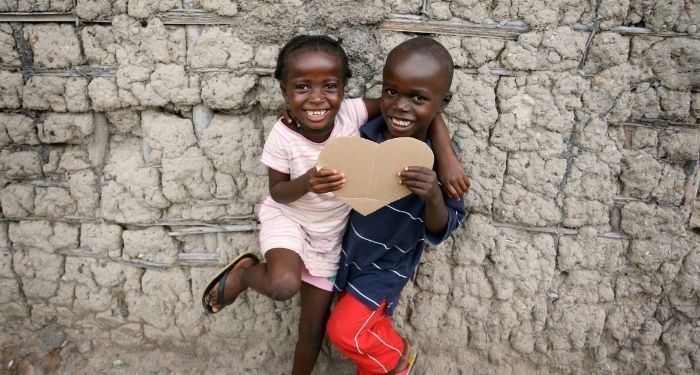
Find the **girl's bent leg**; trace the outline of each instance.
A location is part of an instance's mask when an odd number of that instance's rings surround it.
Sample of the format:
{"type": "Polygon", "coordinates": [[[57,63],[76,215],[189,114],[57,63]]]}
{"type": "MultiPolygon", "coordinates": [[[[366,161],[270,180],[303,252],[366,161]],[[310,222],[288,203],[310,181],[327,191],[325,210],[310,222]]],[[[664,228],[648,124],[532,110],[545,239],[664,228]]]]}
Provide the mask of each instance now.
{"type": "Polygon", "coordinates": [[[330,314],[330,309],[333,293],[316,287],[306,283],[302,283],[301,290],[301,309],[298,328],[298,338],[295,349],[292,374],[296,375],[301,374],[310,374],[313,369],[322,345],[325,334],[325,328],[328,317],[330,314]]]}
{"type": "Polygon", "coordinates": [[[265,254],[266,263],[261,263],[253,267],[248,268],[243,275],[243,282],[245,286],[250,287],[260,293],[278,301],[285,301],[292,298],[301,289],[301,272],[303,264],[301,259],[297,253],[291,250],[282,248],[269,249],[265,254]]]}

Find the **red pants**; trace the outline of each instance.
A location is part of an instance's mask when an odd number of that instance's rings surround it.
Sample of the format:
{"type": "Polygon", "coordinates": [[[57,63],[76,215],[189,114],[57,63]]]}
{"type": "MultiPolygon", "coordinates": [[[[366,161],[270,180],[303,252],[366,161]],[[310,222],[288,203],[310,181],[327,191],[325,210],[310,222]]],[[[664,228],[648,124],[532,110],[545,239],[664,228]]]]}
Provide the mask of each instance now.
{"type": "Polygon", "coordinates": [[[390,317],[385,315],[386,307],[386,301],[376,310],[371,310],[350,294],[344,292],[340,295],[337,305],[333,310],[327,324],[327,335],[339,351],[355,362],[359,375],[372,374],[386,374],[397,366],[404,349],[404,342],[400,335],[393,329],[390,317]]]}

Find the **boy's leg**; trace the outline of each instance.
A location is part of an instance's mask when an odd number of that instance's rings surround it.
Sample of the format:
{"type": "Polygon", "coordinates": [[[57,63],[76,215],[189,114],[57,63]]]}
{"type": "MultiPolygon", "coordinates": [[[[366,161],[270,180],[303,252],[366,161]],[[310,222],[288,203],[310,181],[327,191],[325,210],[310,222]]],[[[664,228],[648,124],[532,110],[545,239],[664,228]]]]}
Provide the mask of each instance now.
{"type": "Polygon", "coordinates": [[[329,338],[341,352],[355,362],[359,374],[384,374],[392,370],[397,366],[404,350],[404,342],[400,335],[393,329],[390,317],[385,315],[386,307],[386,301],[376,310],[372,310],[347,293],[343,293],[339,298],[337,305],[333,310],[328,322],[327,331],[329,338]]]}
{"type": "Polygon", "coordinates": [[[330,313],[330,307],[333,295],[331,291],[323,290],[305,282],[301,285],[301,309],[298,328],[298,338],[295,349],[292,374],[310,374],[314,367],[325,335],[325,329],[327,320],[330,313]]]}

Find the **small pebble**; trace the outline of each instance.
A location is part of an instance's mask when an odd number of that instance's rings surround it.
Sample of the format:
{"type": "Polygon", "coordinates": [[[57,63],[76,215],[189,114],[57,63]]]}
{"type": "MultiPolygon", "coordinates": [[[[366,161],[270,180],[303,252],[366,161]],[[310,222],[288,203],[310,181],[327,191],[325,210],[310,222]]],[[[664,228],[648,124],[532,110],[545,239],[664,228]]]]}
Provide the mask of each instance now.
{"type": "Polygon", "coordinates": [[[92,349],[92,342],[89,340],[87,340],[78,345],[78,351],[83,354],[84,354],[91,351],[92,349]]]}
{"type": "Polygon", "coordinates": [[[689,27],[688,25],[687,32],[689,34],[693,34],[697,33],[698,27],[697,29],[697,25],[690,25],[689,27]]]}

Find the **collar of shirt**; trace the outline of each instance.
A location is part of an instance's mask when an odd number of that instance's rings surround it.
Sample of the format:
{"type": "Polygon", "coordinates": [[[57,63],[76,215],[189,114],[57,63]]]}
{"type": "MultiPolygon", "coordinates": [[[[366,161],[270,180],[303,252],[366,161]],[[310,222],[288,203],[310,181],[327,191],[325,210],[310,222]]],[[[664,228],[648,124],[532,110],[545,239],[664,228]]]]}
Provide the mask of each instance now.
{"type": "MultiPolygon", "coordinates": [[[[382,116],[377,116],[366,123],[360,127],[360,132],[362,137],[373,141],[377,143],[381,143],[386,140],[383,133],[386,127],[385,122],[382,116]]],[[[432,150],[432,144],[429,138],[425,140],[425,141],[432,150]]]]}

